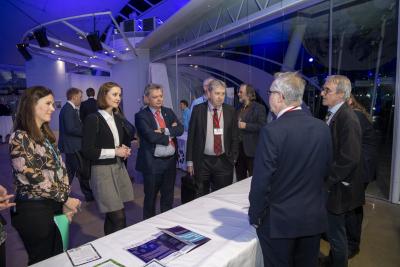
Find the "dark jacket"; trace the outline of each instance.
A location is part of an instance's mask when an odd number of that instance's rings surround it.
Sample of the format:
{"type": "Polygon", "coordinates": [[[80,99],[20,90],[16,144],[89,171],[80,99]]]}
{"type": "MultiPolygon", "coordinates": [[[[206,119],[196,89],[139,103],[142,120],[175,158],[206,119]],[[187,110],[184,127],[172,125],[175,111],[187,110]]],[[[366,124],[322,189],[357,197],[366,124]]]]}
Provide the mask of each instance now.
{"type": "Polygon", "coordinates": [[[58,145],[60,152],[65,153],[74,153],[81,150],[82,136],[82,123],[80,120],[77,110],[73,108],[71,104],[67,102],[62,108],[59,115],[59,138],[58,145]]]}
{"type": "Polygon", "coordinates": [[[80,108],[80,117],[82,122],[84,122],[85,118],[90,114],[94,113],[98,110],[97,103],[96,99],[92,98],[88,98],[87,100],[82,102],[80,108]]]}
{"type": "MultiPolygon", "coordinates": [[[[138,151],[136,166],[136,170],[137,170],[143,173],[157,173],[157,167],[153,163],[155,159],[154,152],[157,144],[164,145],[168,145],[170,137],[162,133],[155,132],[157,129],[157,123],[149,107],[147,107],[135,114],[135,123],[140,142],[140,145],[138,151]]],[[[180,123],[172,109],[164,107],[161,108],[161,113],[164,119],[166,125],[175,144],[176,149],[175,154],[175,158],[177,155],[177,144],[176,137],[182,135],[184,131],[183,125],[180,123]],[[177,123],[177,126],[172,126],[173,122],[177,123]]]]}
{"type": "MultiPolygon", "coordinates": [[[[194,174],[199,173],[199,169],[204,153],[206,139],[207,125],[207,119],[208,101],[194,106],[191,116],[189,127],[187,144],[186,161],[192,161],[194,165],[194,174]]],[[[238,126],[235,109],[231,106],[224,103],[222,107],[223,113],[224,128],[223,131],[225,155],[233,166],[238,156],[238,126]]]]}
{"type": "Polygon", "coordinates": [[[292,238],[313,235],[325,232],[327,225],[326,200],[326,190],[324,184],[324,179],[328,173],[331,162],[332,145],[328,126],[323,122],[308,115],[301,109],[284,113],[281,117],[262,128],[254,162],[254,170],[249,197],[250,207],[248,212],[250,223],[255,224],[270,230],[270,238],[292,238]]]}
{"type": "Polygon", "coordinates": [[[361,142],[361,129],[359,121],[353,110],[345,103],[344,103],[334,115],[330,122],[330,127],[333,146],[333,162],[326,183],[329,191],[327,207],[328,211],[335,214],[341,214],[363,205],[365,200],[364,193],[364,187],[362,179],[361,142]]]}
{"type": "Polygon", "coordinates": [[[362,156],[363,170],[362,179],[364,183],[368,183],[376,179],[376,175],[377,170],[378,150],[377,137],[376,132],[371,123],[363,112],[359,110],[353,110],[357,116],[360,123],[362,135],[362,156]]]}
{"type": "MultiPolygon", "coordinates": [[[[242,122],[246,123],[246,129],[239,129],[239,135],[243,145],[244,152],[247,157],[254,157],[258,140],[259,133],[261,129],[266,123],[266,111],[264,106],[256,102],[252,102],[245,114],[244,117],[240,118],[242,122]]],[[[238,114],[239,117],[240,111],[239,109],[238,114]]]]}
{"type": "MultiPolygon", "coordinates": [[[[82,150],[84,157],[92,161],[92,165],[104,165],[113,164],[117,162],[117,158],[99,159],[101,153],[101,149],[113,149],[120,144],[115,144],[111,129],[109,127],[106,121],[100,113],[96,112],[96,113],[89,114],[85,121],[83,129],[82,150]]],[[[114,118],[118,132],[121,144],[124,139],[123,121],[117,116],[114,116],[114,118]]]]}

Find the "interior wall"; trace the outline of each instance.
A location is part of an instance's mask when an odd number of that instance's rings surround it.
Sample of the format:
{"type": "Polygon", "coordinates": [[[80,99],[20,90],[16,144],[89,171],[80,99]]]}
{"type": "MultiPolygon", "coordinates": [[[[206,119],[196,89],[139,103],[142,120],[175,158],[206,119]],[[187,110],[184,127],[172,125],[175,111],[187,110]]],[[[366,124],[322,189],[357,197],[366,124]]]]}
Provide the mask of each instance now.
{"type": "Polygon", "coordinates": [[[83,92],[83,100],[87,99],[86,93],[86,89],[90,87],[92,87],[96,92],[96,96],[95,96],[97,99],[97,93],[99,89],[99,88],[103,83],[111,81],[111,77],[101,76],[95,76],[78,74],[70,73],[68,74],[67,74],[70,87],[74,87],[82,90],[83,92]]]}

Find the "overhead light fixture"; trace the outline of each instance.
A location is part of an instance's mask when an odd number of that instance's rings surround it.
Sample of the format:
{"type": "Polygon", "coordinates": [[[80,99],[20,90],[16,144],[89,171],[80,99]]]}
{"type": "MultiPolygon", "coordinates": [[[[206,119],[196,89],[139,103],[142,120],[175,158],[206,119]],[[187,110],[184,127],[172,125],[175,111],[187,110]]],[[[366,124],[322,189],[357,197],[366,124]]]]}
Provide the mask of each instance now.
{"type": "Polygon", "coordinates": [[[114,56],[113,54],[113,58],[116,58],[115,54],[114,56]]]}
{"type": "Polygon", "coordinates": [[[51,54],[55,54],[57,53],[53,50],[51,50],[51,54]]]}
{"type": "Polygon", "coordinates": [[[27,47],[30,45],[23,43],[19,44],[16,45],[16,46],[18,50],[24,58],[24,59],[28,61],[32,59],[32,56],[27,49],[27,47]]]}
{"type": "Polygon", "coordinates": [[[86,60],[84,60],[83,63],[88,64],[88,61],[86,60]]]}
{"type": "Polygon", "coordinates": [[[58,61],[62,61],[61,60],[60,56],[59,58],[57,58],[58,61]]]}
{"type": "Polygon", "coordinates": [[[40,47],[46,47],[50,46],[50,43],[47,37],[46,30],[46,28],[44,27],[40,27],[42,28],[37,29],[33,32],[34,36],[38,43],[40,47]]]}
{"type": "Polygon", "coordinates": [[[99,32],[98,31],[94,31],[96,32],[91,33],[86,36],[88,42],[92,50],[92,51],[96,52],[98,51],[102,51],[103,49],[99,36],[99,32]]]}
{"type": "Polygon", "coordinates": [[[57,48],[61,47],[57,44],[54,46],[57,48]]]}
{"type": "Polygon", "coordinates": [[[59,42],[58,45],[61,46],[64,44],[61,42],[59,42]]]}
{"type": "Polygon", "coordinates": [[[78,33],[78,38],[82,40],[85,38],[78,33]]]}
{"type": "Polygon", "coordinates": [[[108,52],[106,51],[104,51],[104,54],[108,54],[108,52]]]}
{"type": "Polygon", "coordinates": [[[127,51],[129,51],[129,48],[127,47],[124,49],[127,51]]]}
{"type": "Polygon", "coordinates": [[[114,50],[111,50],[111,53],[114,53],[114,50]]]}

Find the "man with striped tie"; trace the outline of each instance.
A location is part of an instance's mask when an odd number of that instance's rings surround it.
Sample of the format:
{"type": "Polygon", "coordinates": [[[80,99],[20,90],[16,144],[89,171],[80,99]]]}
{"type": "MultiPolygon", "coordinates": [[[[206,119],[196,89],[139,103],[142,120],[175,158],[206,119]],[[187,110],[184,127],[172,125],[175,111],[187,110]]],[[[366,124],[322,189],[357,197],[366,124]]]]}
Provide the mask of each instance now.
{"type": "Polygon", "coordinates": [[[226,84],[222,81],[214,79],[210,82],[208,87],[209,95],[208,101],[195,106],[193,109],[189,126],[186,157],[188,169],[189,173],[194,176],[196,185],[196,197],[201,196],[222,188],[228,185],[232,184],[234,165],[238,155],[238,127],[234,108],[224,103],[226,88],[226,84]]]}

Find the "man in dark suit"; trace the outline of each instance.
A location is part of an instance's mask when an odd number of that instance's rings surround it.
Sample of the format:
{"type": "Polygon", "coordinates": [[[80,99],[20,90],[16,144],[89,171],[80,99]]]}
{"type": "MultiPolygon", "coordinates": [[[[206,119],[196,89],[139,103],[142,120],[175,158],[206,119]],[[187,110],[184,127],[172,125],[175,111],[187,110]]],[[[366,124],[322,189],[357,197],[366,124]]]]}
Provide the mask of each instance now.
{"type": "Polygon", "coordinates": [[[88,177],[82,177],[78,174],[79,162],[75,152],[81,151],[81,145],[83,133],[82,132],[82,123],[79,116],[79,107],[81,103],[82,95],[82,90],[75,88],[70,88],[67,92],[67,103],[62,108],[59,115],[59,139],[58,146],[61,153],[65,153],[66,165],[70,184],[71,184],[75,175],[78,177],[82,193],[84,194],[86,201],[92,201],[93,199],[92,193],[90,189],[88,177]]]}
{"type": "Polygon", "coordinates": [[[148,106],[142,110],[135,114],[135,122],[140,141],[140,144],[137,157],[136,168],[138,171],[142,172],[144,180],[144,193],[143,218],[146,219],[155,215],[155,203],[158,192],[160,192],[160,211],[164,212],[172,208],[174,195],[174,189],[176,174],[177,144],[176,137],[182,135],[184,131],[183,127],[172,110],[163,106],[163,89],[161,85],[154,84],[150,84],[146,86],[144,93],[148,106]]]}
{"type": "Polygon", "coordinates": [[[351,89],[351,82],[347,77],[340,75],[328,76],[321,93],[323,100],[323,105],[328,107],[328,113],[326,117],[326,122],[330,128],[333,145],[333,162],[326,182],[329,193],[327,206],[328,212],[328,227],[327,236],[331,247],[330,254],[330,266],[347,266],[348,260],[348,251],[346,230],[345,223],[345,216],[355,212],[356,208],[364,205],[364,191],[363,182],[361,176],[362,171],[361,152],[361,128],[357,116],[345,101],[350,97],[351,89]]]}
{"type": "Polygon", "coordinates": [[[225,83],[219,80],[212,80],[209,85],[208,89],[209,93],[209,98],[207,102],[194,106],[189,126],[186,157],[189,174],[194,175],[196,186],[196,195],[201,196],[207,194],[211,191],[215,191],[231,184],[233,180],[233,169],[238,153],[238,132],[236,114],[234,107],[224,104],[226,87],[225,83]]]}
{"type": "Polygon", "coordinates": [[[88,88],[86,91],[87,96],[88,98],[87,100],[82,102],[79,109],[80,113],[80,118],[83,123],[86,117],[86,116],[92,113],[94,113],[98,110],[97,106],[97,102],[95,98],[94,99],[95,94],[95,90],[92,88],[88,88]]]}
{"type": "Polygon", "coordinates": [[[328,173],[331,161],[332,147],[329,129],[323,122],[308,115],[301,108],[302,97],[304,92],[305,82],[297,73],[289,72],[285,73],[278,73],[269,91],[269,104],[277,119],[262,128],[255,157],[254,170],[249,197],[250,205],[248,213],[250,223],[256,228],[263,254],[264,266],[277,266],[281,267],[298,266],[310,267],[318,265],[320,234],[324,232],[327,226],[326,199],[326,192],[324,188],[324,179],[328,173]]]}
{"type": "Polygon", "coordinates": [[[254,88],[250,85],[246,84],[242,84],[239,89],[238,95],[239,101],[242,105],[238,111],[239,144],[239,154],[236,166],[236,170],[237,180],[242,180],[253,175],[253,164],[255,152],[258,140],[259,133],[261,129],[266,123],[266,111],[264,106],[256,102],[256,94],[254,88]]]}

